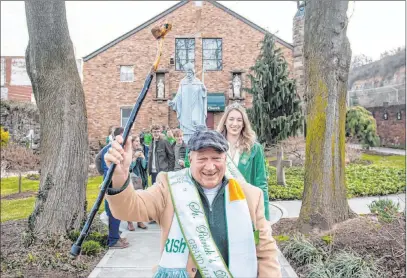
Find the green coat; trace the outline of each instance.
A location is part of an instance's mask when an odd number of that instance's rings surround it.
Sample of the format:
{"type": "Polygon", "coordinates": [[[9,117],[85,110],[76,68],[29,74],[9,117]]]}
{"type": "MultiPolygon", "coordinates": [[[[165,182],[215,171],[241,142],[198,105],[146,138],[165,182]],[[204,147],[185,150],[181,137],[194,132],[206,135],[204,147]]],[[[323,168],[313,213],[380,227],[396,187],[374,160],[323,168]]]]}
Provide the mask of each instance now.
{"type": "MultiPolygon", "coordinates": [[[[241,173],[244,177],[247,182],[254,186],[258,187],[263,191],[265,212],[265,217],[268,221],[270,220],[269,213],[269,202],[268,185],[266,168],[265,163],[264,152],[262,146],[256,142],[251,149],[249,153],[245,152],[241,154],[239,161],[238,168],[241,173]]],[[[185,158],[185,167],[189,167],[190,165],[188,157],[189,150],[187,150],[185,158]]]]}

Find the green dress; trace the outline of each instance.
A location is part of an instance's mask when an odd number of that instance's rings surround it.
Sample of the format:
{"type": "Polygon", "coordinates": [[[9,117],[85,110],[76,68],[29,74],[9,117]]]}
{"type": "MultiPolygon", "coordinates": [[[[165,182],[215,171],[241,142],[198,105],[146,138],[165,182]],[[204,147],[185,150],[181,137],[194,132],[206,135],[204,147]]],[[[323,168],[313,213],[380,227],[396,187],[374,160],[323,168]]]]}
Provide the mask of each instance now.
{"type": "MultiPolygon", "coordinates": [[[[265,217],[268,221],[270,220],[269,213],[269,196],[268,191],[267,170],[265,165],[265,161],[263,148],[260,144],[256,142],[251,149],[250,152],[243,152],[240,157],[238,167],[239,170],[244,177],[247,182],[254,186],[260,188],[263,192],[265,212],[265,217]]],[[[185,167],[190,167],[188,155],[189,150],[187,150],[185,158],[185,167]]]]}

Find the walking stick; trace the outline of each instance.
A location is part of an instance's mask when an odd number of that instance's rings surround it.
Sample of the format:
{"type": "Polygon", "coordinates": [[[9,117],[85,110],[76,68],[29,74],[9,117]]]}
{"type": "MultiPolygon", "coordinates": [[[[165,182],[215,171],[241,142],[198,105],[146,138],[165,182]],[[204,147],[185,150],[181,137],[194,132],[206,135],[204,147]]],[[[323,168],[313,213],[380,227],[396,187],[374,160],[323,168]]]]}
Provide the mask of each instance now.
{"type": "MultiPolygon", "coordinates": [[[[158,47],[157,51],[157,55],[154,63],[150,71],[145,80],[144,85],[140,94],[137,99],[135,104],[132,110],[129,118],[124,129],[123,138],[123,147],[127,140],[131,127],[132,127],[138,113],[141,105],[149,89],[151,82],[159,64],[162,53],[163,42],[165,35],[171,30],[172,26],[169,22],[159,27],[154,27],[151,31],[153,35],[157,40],[158,47]]],[[[101,185],[101,189],[97,198],[89,214],[86,222],[82,229],[81,233],[76,241],[72,246],[70,254],[76,258],[80,254],[82,245],[90,229],[91,224],[100,206],[104,196],[111,181],[116,165],[112,163],[109,168],[106,176],[104,180],[101,185]]]]}

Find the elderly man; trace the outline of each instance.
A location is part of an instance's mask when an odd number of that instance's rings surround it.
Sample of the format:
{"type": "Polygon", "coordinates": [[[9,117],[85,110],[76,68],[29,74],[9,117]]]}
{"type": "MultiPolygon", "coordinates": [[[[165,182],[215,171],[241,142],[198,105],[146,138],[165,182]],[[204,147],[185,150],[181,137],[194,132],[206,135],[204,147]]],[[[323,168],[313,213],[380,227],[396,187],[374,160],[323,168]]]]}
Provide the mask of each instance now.
{"type": "Polygon", "coordinates": [[[264,204],[261,190],[244,182],[229,179],[226,174],[226,153],[229,145],[222,135],[216,131],[199,130],[190,139],[188,145],[190,152],[190,168],[168,173],[163,172],[158,175],[156,184],[144,191],[136,191],[129,185],[130,181],[128,171],[131,160],[131,138],[126,142],[124,150],[120,145],[122,138],[118,136],[105,158],[107,164],[113,163],[117,164],[107,195],[107,199],[114,216],[120,219],[138,222],[157,221],[161,228],[161,258],[154,277],[265,277],[269,278],[281,277],[280,267],[277,258],[278,253],[275,241],[271,235],[271,229],[264,216],[264,204]]]}

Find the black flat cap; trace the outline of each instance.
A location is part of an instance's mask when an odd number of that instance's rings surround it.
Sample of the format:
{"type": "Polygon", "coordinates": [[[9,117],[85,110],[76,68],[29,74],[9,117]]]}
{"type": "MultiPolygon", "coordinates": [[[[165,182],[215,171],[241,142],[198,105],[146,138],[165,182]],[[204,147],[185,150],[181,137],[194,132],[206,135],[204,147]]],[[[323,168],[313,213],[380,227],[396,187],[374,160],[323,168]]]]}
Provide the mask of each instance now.
{"type": "Polygon", "coordinates": [[[204,126],[197,126],[196,128],[197,130],[188,141],[188,149],[191,151],[197,151],[201,149],[208,148],[212,147],[220,152],[227,152],[229,148],[228,142],[222,134],[217,131],[213,130],[209,130],[204,126]]]}

